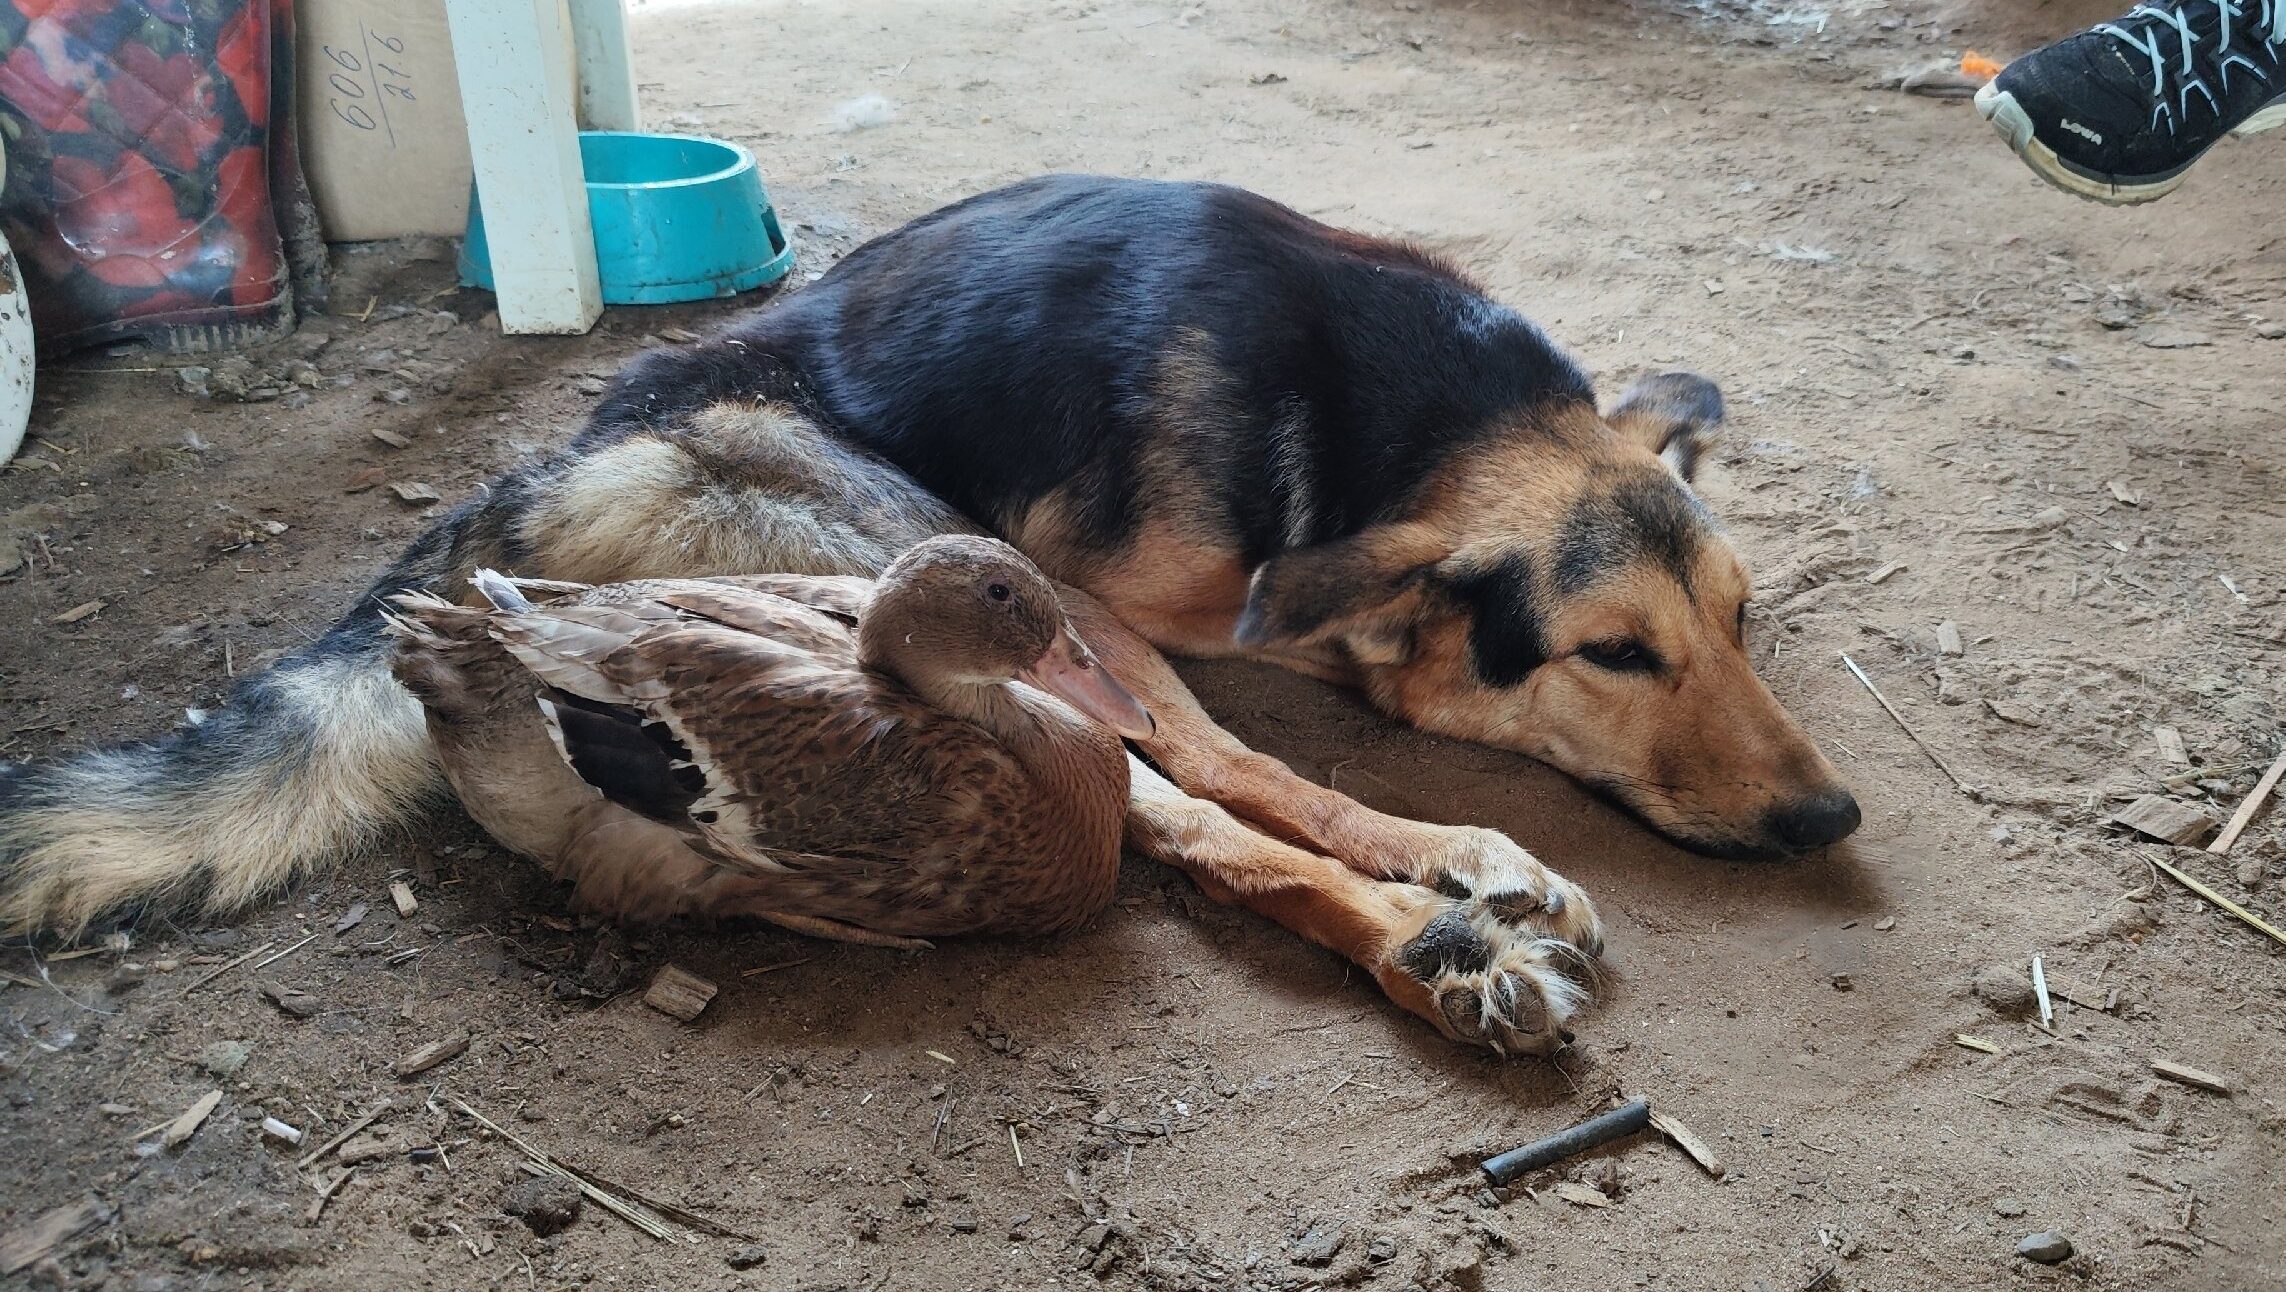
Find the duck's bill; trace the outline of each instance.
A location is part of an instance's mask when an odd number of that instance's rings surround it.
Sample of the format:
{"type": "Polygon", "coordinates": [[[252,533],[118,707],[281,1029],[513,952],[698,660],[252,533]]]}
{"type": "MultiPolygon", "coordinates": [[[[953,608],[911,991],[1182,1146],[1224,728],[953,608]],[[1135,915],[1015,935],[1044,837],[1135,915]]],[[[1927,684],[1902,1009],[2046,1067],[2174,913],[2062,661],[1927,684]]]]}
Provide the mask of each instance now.
{"type": "Polygon", "coordinates": [[[1085,715],[1130,739],[1147,739],[1156,733],[1155,721],[1140,701],[1105,670],[1089,649],[1067,630],[1059,635],[1054,646],[1023,674],[1024,680],[1066,701],[1085,715]]]}

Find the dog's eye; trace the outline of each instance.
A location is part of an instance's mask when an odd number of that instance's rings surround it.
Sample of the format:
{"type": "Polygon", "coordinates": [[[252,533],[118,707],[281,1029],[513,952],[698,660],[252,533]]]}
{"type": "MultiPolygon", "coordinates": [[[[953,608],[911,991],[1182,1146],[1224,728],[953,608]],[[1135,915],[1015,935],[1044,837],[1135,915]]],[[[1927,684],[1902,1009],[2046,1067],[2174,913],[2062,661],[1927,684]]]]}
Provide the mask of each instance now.
{"type": "Polygon", "coordinates": [[[1010,587],[1004,583],[995,582],[988,586],[988,595],[995,601],[1005,602],[1009,600],[1012,594],[1010,587]]]}
{"type": "Polygon", "coordinates": [[[1657,658],[1641,642],[1631,639],[1614,639],[1583,644],[1576,652],[1579,656],[1597,667],[1614,672],[1651,672],[1657,667],[1657,658]]]}

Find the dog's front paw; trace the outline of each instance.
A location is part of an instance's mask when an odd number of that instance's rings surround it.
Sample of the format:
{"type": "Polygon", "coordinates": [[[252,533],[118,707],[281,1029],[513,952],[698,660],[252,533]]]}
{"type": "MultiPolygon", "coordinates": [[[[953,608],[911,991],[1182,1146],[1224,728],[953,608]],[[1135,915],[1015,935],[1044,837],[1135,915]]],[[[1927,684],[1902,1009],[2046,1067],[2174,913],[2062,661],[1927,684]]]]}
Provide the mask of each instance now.
{"type": "Polygon", "coordinates": [[[1570,1040],[1563,1025],[1585,1000],[1585,991],[1561,966],[1582,954],[1571,945],[1535,935],[1494,915],[1485,903],[1454,901],[1434,904],[1416,932],[1399,944],[1381,974],[1385,989],[1455,1040],[1481,1045],[1505,1055],[1550,1054],[1570,1040]]]}
{"type": "Polygon", "coordinates": [[[1473,827],[1455,827],[1450,854],[1441,860],[1434,887],[1449,897],[1481,908],[1495,919],[1519,931],[1566,944],[1589,961],[1602,955],[1604,933],[1593,903],[1582,889],[1546,867],[1519,845],[1497,831],[1473,827]]]}

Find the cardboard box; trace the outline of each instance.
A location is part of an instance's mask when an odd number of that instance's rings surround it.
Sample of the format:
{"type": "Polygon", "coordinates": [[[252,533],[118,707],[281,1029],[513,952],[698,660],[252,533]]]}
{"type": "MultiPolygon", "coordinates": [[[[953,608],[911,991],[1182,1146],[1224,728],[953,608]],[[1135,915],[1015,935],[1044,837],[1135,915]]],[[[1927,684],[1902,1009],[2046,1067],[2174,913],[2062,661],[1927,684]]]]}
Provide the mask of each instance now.
{"type": "MultiPolygon", "coordinates": [[[[337,242],[411,236],[461,236],[465,230],[471,181],[470,151],[443,0],[296,0],[297,94],[302,161],[327,239],[337,242]]],[[[568,39],[560,57],[572,60],[568,39]]]]}

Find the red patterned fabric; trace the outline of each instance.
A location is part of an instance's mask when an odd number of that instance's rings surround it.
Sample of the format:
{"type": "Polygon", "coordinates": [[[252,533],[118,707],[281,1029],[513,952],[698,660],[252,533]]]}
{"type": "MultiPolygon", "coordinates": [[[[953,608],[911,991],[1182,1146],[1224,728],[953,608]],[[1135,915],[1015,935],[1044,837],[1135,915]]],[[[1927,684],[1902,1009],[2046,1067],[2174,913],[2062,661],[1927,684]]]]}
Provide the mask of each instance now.
{"type": "Polygon", "coordinates": [[[25,270],[36,334],[44,352],[132,336],[187,350],[251,339],[292,326],[293,296],[276,199],[299,197],[299,171],[289,122],[292,0],[0,0],[0,128],[8,131],[8,178],[0,200],[0,224],[25,270]]]}

